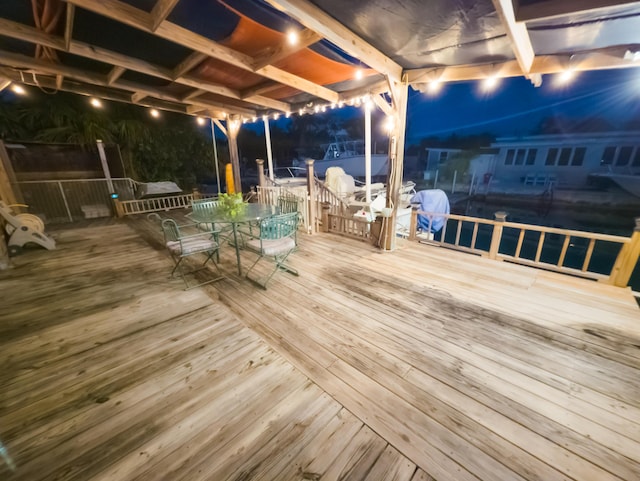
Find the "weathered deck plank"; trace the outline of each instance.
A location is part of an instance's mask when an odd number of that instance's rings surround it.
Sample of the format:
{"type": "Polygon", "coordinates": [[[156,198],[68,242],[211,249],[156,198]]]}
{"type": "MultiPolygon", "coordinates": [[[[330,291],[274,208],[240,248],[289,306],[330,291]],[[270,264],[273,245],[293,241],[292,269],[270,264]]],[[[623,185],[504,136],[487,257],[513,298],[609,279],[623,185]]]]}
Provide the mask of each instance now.
{"type": "Polygon", "coordinates": [[[221,267],[227,279],[205,288],[183,293],[180,283],[164,280],[170,266],[154,223],[141,216],[125,226],[119,224],[62,233],[59,253],[30,252],[9,285],[0,274],[0,288],[16,291],[11,308],[0,315],[0,356],[11,368],[0,373],[0,436],[30,479],[144,480],[261,479],[517,480],[631,480],[640,479],[640,311],[627,291],[591,282],[417,244],[405,244],[394,253],[382,253],[362,243],[330,235],[302,236],[300,249],[289,259],[301,277],[278,274],[264,292],[236,275],[233,249],[223,249],[221,267]],[[123,239],[121,248],[104,237],[123,239]]]}

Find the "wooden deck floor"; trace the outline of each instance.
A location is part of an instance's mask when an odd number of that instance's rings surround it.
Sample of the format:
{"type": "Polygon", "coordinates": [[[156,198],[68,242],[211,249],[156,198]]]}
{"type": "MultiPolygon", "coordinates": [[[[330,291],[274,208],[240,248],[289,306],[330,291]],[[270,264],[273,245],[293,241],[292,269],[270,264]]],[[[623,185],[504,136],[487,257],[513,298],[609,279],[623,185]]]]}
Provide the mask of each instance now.
{"type": "Polygon", "coordinates": [[[57,252],[32,251],[16,260],[17,269],[0,274],[3,305],[0,317],[0,436],[18,466],[14,474],[0,463],[0,479],[131,480],[367,479],[372,480],[640,480],[640,312],[628,291],[431,247],[407,244],[393,253],[381,253],[359,242],[328,235],[304,236],[291,261],[301,272],[300,278],[279,273],[264,292],[236,275],[233,250],[225,249],[220,266],[228,278],[209,287],[184,292],[180,282],[165,279],[170,267],[154,225],[140,219],[121,224],[59,232],[57,252]]]}

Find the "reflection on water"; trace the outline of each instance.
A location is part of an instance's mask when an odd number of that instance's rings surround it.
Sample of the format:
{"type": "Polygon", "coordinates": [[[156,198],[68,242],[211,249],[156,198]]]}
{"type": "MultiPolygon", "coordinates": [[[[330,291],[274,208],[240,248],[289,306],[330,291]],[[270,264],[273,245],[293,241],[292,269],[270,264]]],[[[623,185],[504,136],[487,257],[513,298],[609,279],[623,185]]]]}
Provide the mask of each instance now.
{"type": "MultiPolygon", "coordinates": [[[[470,199],[452,205],[452,213],[490,219],[494,219],[494,213],[500,211],[508,212],[507,221],[529,224],[616,235],[628,237],[633,233],[635,222],[634,218],[640,215],[640,208],[587,205],[576,206],[545,201],[545,198],[538,197],[524,200],[517,198],[505,198],[498,201],[470,199]]],[[[601,273],[609,273],[620,249],[617,244],[598,242],[599,246],[594,253],[589,270],[601,273]]],[[[587,240],[573,238],[568,250],[565,265],[580,270],[588,244],[587,240]]],[[[564,240],[564,236],[552,234],[547,237],[540,260],[554,264],[558,261],[564,240]]],[[[535,258],[539,235],[532,232],[526,234],[522,249],[522,256],[531,259],[535,258]]],[[[505,229],[505,236],[501,245],[501,252],[514,253],[519,231],[515,229],[505,229]]],[[[481,229],[478,236],[478,247],[488,249],[491,233],[491,228],[481,229]]],[[[640,263],[637,264],[629,283],[634,291],[640,291],[640,263]]],[[[471,236],[471,227],[463,230],[462,238],[471,236]]],[[[448,242],[450,234],[455,239],[455,228],[446,234],[448,242]]]]}

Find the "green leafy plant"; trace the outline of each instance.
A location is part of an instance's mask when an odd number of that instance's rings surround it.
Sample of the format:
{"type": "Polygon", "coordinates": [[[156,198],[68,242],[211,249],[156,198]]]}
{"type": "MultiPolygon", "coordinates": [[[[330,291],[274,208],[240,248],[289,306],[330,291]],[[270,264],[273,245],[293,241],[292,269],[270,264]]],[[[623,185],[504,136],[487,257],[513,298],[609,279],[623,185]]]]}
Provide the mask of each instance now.
{"type": "Polygon", "coordinates": [[[242,193],[237,193],[231,194],[223,193],[219,195],[219,199],[221,202],[221,207],[227,216],[232,217],[236,217],[244,212],[246,205],[243,200],[242,193]]]}

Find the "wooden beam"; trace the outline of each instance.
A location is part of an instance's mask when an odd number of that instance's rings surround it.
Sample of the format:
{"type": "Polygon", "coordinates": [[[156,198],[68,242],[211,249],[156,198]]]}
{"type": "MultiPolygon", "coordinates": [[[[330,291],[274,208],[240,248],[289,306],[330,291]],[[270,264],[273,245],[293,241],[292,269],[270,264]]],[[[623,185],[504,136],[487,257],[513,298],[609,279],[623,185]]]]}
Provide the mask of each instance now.
{"type": "Polygon", "coordinates": [[[180,0],[158,0],[154,6],[151,12],[152,21],[151,28],[152,31],[156,31],[159,26],[170,14],[179,1],[180,0]]]}
{"type": "Polygon", "coordinates": [[[384,99],[379,95],[372,95],[372,99],[375,103],[385,114],[385,115],[389,116],[393,115],[393,111],[392,106],[388,104],[386,100],[384,99]]]}
{"type": "Polygon", "coordinates": [[[226,137],[228,137],[227,131],[225,126],[217,119],[213,119],[215,124],[221,131],[225,136],[226,137]]]}
{"type": "Polygon", "coordinates": [[[12,83],[11,80],[4,78],[0,78],[0,92],[1,92],[7,88],[12,83]]]}
{"type": "Polygon", "coordinates": [[[115,81],[119,79],[126,70],[124,67],[116,66],[111,69],[111,70],[107,75],[107,83],[108,85],[112,85],[115,81]]]}
{"type": "Polygon", "coordinates": [[[131,102],[135,104],[137,104],[143,99],[149,96],[148,95],[148,94],[140,92],[134,92],[131,96],[131,102]]]}
{"type": "MultiPolygon", "coordinates": [[[[69,50],[72,54],[111,64],[115,66],[108,75],[108,80],[110,84],[116,81],[127,69],[207,91],[222,96],[242,100],[242,96],[239,92],[220,85],[214,84],[189,76],[174,79],[175,71],[147,62],[78,41],[72,41],[69,50]]],[[[18,24],[13,22],[0,19],[0,34],[29,41],[31,33],[37,44],[41,42],[45,45],[60,49],[63,40],[51,35],[42,35],[34,28],[18,24]]],[[[264,107],[271,108],[285,112],[290,108],[288,104],[264,97],[253,96],[249,101],[264,107]]],[[[198,53],[197,56],[207,57],[198,53]]]]}
{"type": "Polygon", "coordinates": [[[187,101],[194,98],[204,94],[207,92],[201,89],[195,89],[190,92],[182,97],[182,101],[187,101]]]}
{"type": "Polygon", "coordinates": [[[276,47],[270,47],[265,49],[254,56],[254,68],[259,69],[267,65],[271,65],[323,39],[322,37],[315,32],[305,28],[299,35],[298,42],[294,45],[290,44],[287,39],[280,45],[276,47]]]}
{"type": "Polygon", "coordinates": [[[63,80],[64,82],[64,77],[61,75],[56,75],[56,90],[60,90],[62,86],[63,80]]]}
{"type": "Polygon", "coordinates": [[[66,4],[66,19],[64,36],[65,50],[69,50],[72,39],[73,28],[74,22],[75,6],[71,4],[66,4]]]}
{"type": "Polygon", "coordinates": [[[267,81],[259,84],[254,87],[249,88],[241,91],[241,98],[251,97],[255,95],[261,95],[283,87],[283,85],[279,83],[271,81],[267,81]]]}
{"type": "Polygon", "coordinates": [[[512,0],[492,0],[497,13],[501,20],[511,44],[513,50],[522,72],[527,76],[529,74],[535,55],[535,53],[525,24],[516,22],[513,7],[512,0]]]}
{"type": "MultiPolygon", "coordinates": [[[[422,83],[430,81],[434,71],[438,71],[438,75],[441,81],[446,82],[477,80],[485,79],[490,76],[496,76],[500,78],[523,76],[524,75],[517,60],[500,63],[476,65],[465,65],[453,67],[406,70],[410,84],[422,83]]],[[[612,55],[605,50],[601,52],[597,51],[584,54],[576,54],[571,56],[571,65],[573,70],[580,71],[600,70],[626,68],[640,68],[639,63],[626,60],[620,55],[612,55]]],[[[569,62],[570,56],[566,55],[553,56],[549,55],[539,55],[535,57],[529,73],[542,75],[558,73],[565,71],[569,62]]]]}
{"type": "Polygon", "coordinates": [[[266,0],[269,4],[282,11],[308,28],[316,32],[349,54],[361,60],[366,64],[379,72],[389,76],[394,80],[399,80],[402,74],[403,68],[363,39],[355,34],[345,26],[327,13],[307,0],[266,0]]]}
{"type": "Polygon", "coordinates": [[[167,21],[162,22],[154,33],[151,29],[151,19],[148,13],[117,0],[67,0],[75,5],[141,30],[148,32],[175,43],[218,59],[230,64],[285,84],[318,97],[334,102],[338,96],[336,92],[307,80],[272,66],[267,66],[256,70],[253,66],[253,59],[249,56],[229,48],[180,26],[167,21]]]}
{"type": "MultiPolygon", "coordinates": [[[[96,97],[113,101],[131,104],[131,95],[116,90],[88,85],[64,79],[60,90],[80,95],[96,97]]],[[[37,83],[29,77],[21,78],[19,73],[10,69],[0,67],[0,72],[9,78],[14,82],[20,82],[27,85],[38,86],[52,89],[55,88],[55,79],[51,77],[40,77],[37,83]]],[[[187,113],[186,108],[181,104],[172,104],[168,102],[161,101],[145,100],[138,105],[142,106],[185,114],[187,113]]]]}
{"type": "Polygon", "coordinates": [[[62,51],[66,51],[65,43],[63,38],[51,35],[44,32],[33,27],[25,25],[2,18],[0,18],[0,35],[2,35],[27,42],[36,44],[62,51]]]}
{"type": "Polygon", "coordinates": [[[172,73],[172,77],[175,79],[181,77],[187,73],[203,61],[209,57],[201,52],[194,52],[188,56],[179,64],[173,69],[172,73]]]}
{"type": "Polygon", "coordinates": [[[522,4],[518,0],[514,0],[515,18],[518,22],[524,22],[548,18],[564,16],[578,12],[619,7],[624,5],[638,3],[637,0],[582,0],[578,1],[572,0],[546,0],[533,2],[522,4]]]}
{"type": "MultiPolygon", "coordinates": [[[[16,68],[24,68],[31,69],[54,76],[59,74],[83,82],[95,85],[105,86],[109,86],[105,76],[76,69],[58,64],[52,64],[48,62],[17,54],[0,50],[0,63],[16,68]]],[[[165,92],[161,90],[133,82],[118,80],[110,86],[133,92],[145,93],[149,96],[160,99],[178,103],[182,102],[180,98],[174,95],[165,92]]],[[[195,101],[191,103],[206,108],[219,109],[227,112],[248,115],[257,115],[255,110],[217,102],[211,102],[195,101]]]]}

